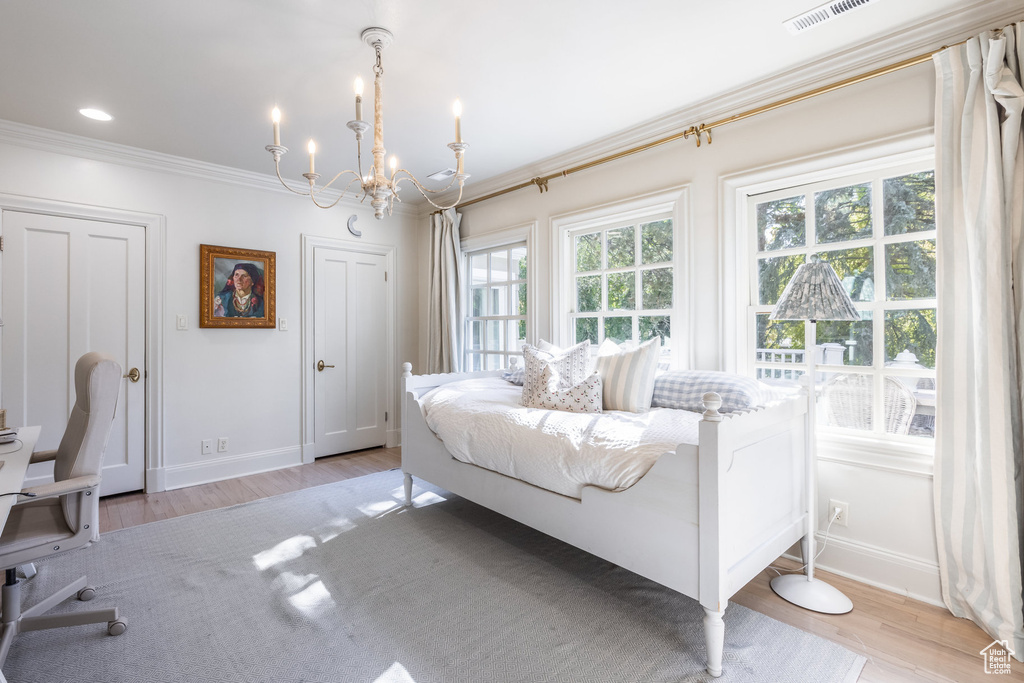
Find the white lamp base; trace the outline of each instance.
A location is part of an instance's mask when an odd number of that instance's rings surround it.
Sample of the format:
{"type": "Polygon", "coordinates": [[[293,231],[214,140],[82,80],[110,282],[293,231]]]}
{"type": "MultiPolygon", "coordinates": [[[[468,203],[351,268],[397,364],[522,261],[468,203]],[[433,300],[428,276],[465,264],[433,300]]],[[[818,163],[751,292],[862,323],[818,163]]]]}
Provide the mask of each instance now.
{"type": "Polygon", "coordinates": [[[771,581],[771,587],[776,594],[790,602],[806,609],[821,613],[832,614],[844,614],[850,612],[853,607],[852,601],[836,588],[818,579],[808,579],[804,574],[789,574],[776,577],[771,581]]]}

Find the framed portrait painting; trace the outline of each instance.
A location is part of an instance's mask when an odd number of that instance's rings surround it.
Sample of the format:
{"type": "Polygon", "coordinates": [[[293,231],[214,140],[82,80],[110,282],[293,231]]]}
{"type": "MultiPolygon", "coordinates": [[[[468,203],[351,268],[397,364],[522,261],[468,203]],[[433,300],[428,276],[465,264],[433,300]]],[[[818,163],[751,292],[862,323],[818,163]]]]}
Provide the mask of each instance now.
{"type": "Polygon", "coordinates": [[[200,244],[200,328],[274,328],[276,324],[275,298],[276,258],[275,252],[259,251],[200,244]]]}

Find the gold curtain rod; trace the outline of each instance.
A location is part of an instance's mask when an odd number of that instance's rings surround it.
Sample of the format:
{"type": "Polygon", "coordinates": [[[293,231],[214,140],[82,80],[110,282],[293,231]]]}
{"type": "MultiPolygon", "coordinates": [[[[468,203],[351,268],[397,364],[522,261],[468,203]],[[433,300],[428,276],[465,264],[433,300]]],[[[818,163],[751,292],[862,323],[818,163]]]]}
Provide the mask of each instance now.
{"type": "Polygon", "coordinates": [[[821,95],[829,93],[839,89],[927,62],[936,54],[950,46],[944,46],[937,50],[831,84],[824,86],[706,124],[692,126],[684,131],[677,133],[551,174],[534,178],[530,180],[459,204],[458,209],[532,186],[537,186],[541,193],[546,192],[548,181],[626,157],[680,139],[686,139],[692,135],[696,137],[697,146],[701,146],[701,135],[706,136],[709,145],[712,141],[710,131],[715,128],[821,95]]]}

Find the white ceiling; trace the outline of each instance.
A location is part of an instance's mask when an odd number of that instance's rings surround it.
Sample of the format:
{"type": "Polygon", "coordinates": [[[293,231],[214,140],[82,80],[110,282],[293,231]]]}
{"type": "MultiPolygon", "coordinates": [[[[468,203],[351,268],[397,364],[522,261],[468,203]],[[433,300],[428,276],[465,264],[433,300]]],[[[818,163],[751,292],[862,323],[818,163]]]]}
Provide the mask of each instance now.
{"type": "MultiPolygon", "coordinates": [[[[419,178],[453,164],[446,144],[454,139],[451,103],[457,95],[463,101],[469,195],[472,184],[856,47],[955,17],[1007,15],[1024,7],[1024,0],[881,0],[793,37],[782,22],[820,4],[820,0],[631,0],[505,0],[215,0],[3,0],[0,13],[0,119],[261,173],[272,173],[272,160],[263,147],[271,141],[270,109],[276,104],[283,110],[282,142],[293,151],[282,164],[287,177],[306,171],[305,142],[312,135],[320,147],[316,170],[328,174],[354,166],[354,140],[344,123],[353,117],[352,80],[360,74],[371,90],[373,53],[358,37],[365,26],[384,26],[394,33],[396,43],[385,52],[385,145],[419,178]],[[116,118],[110,124],[86,120],[76,110],[89,106],[104,109],[116,118]]],[[[372,96],[366,98],[364,119],[371,119],[372,96]]]]}

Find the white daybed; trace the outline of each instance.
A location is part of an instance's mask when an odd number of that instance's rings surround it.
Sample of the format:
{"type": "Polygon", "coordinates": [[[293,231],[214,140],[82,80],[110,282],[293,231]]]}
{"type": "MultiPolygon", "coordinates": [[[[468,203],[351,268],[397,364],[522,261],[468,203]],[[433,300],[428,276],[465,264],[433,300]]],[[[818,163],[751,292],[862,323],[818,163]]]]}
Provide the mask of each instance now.
{"type": "Polygon", "coordinates": [[[721,676],[724,639],[723,615],[730,597],[809,531],[805,491],[806,453],[806,399],[798,397],[747,413],[720,414],[721,398],[716,394],[705,394],[705,411],[699,425],[699,445],[680,444],[673,452],[664,453],[638,482],[624,491],[612,492],[592,486],[585,487],[579,501],[453,458],[427,424],[418,399],[437,386],[465,379],[499,376],[500,371],[412,376],[410,363],[403,363],[402,469],[405,475],[406,506],[411,504],[413,475],[698,600],[703,607],[708,674],[721,676]]]}

